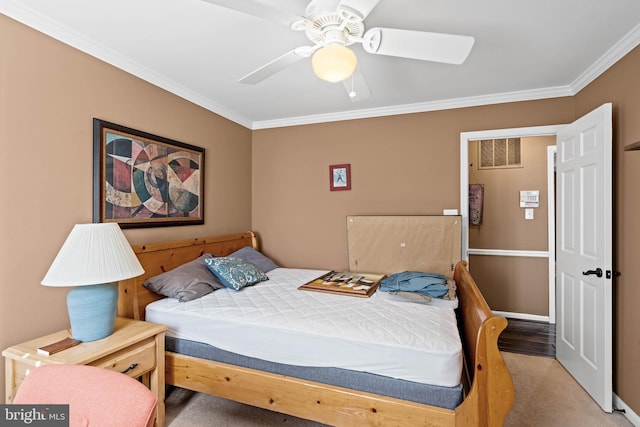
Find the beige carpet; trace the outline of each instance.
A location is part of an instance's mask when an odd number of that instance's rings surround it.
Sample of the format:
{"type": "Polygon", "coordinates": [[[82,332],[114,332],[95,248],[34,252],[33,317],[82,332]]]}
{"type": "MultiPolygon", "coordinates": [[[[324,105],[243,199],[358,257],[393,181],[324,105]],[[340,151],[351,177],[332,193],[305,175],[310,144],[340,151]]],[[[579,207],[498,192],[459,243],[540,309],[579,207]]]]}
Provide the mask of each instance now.
{"type": "MultiPolygon", "coordinates": [[[[504,352],[503,356],[512,375],[516,394],[515,403],[505,421],[505,426],[549,426],[575,427],[633,426],[623,415],[618,413],[608,414],[602,411],[598,406],[555,359],[522,355],[504,352]]],[[[210,396],[179,389],[175,389],[166,396],[167,426],[172,427],[228,426],[234,427],[271,426],[316,427],[320,424],[210,396]]]]}
{"type": "Polygon", "coordinates": [[[578,427],[633,426],[622,414],[618,413],[609,414],[604,412],[600,408],[562,366],[556,359],[523,355],[504,352],[502,354],[512,376],[515,390],[515,402],[505,421],[505,426],[547,426],[578,427]]]}

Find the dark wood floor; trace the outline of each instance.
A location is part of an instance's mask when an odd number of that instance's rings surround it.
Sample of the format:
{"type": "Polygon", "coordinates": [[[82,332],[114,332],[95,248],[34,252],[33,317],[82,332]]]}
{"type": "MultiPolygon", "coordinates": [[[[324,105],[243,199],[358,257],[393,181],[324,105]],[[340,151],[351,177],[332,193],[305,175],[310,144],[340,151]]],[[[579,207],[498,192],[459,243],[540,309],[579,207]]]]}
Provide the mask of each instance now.
{"type": "Polygon", "coordinates": [[[500,335],[498,342],[499,349],[502,351],[538,356],[549,357],[555,357],[556,353],[555,341],[556,337],[555,324],[533,321],[508,318],[508,327],[500,335]]]}

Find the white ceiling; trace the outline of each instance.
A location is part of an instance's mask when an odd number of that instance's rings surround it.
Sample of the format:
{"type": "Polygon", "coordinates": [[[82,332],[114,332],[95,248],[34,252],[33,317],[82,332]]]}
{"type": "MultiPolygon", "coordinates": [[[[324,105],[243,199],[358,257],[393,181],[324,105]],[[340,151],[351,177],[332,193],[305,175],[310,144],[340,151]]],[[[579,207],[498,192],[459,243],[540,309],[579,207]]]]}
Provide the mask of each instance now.
{"type": "MultiPolygon", "coordinates": [[[[341,83],[333,84],[319,80],[313,73],[308,59],[302,60],[256,85],[239,84],[237,79],[290,50],[309,43],[303,34],[278,24],[198,0],[0,0],[0,12],[240,124],[253,129],[470,106],[475,105],[573,95],[640,43],[640,0],[382,0],[365,21],[367,29],[375,26],[475,36],[475,44],[465,64],[453,65],[368,54],[358,45],[352,46],[358,58],[358,65],[371,90],[370,98],[357,102],[351,101],[341,83]]],[[[297,15],[304,15],[307,0],[274,0],[262,2],[297,15]]]]}

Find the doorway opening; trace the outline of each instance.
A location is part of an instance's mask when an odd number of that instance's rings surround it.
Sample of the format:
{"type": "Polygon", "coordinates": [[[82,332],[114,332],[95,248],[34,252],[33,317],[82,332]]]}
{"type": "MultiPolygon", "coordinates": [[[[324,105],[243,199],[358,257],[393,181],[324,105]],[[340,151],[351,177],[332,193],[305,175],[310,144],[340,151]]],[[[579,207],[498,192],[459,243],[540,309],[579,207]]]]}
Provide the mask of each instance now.
{"type": "MultiPolygon", "coordinates": [[[[470,164],[474,162],[470,157],[470,142],[478,140],[520,138],[527,138],[547,136],[555,137],[556,134],[564,125],[489,130],[461,133],[460,142],[460,201],[462,221],[462,258],[469,263],[470,256],[507,257],[513,264],[529,258],[536,258],[541,262],[547,262],[548,268],[548,316],[523,312],[503,312],[497,311],[496,314],[506,317],[555,323],[556,319],[555,288],[555,196],[554,173],[555,145],[547,147],[546,167],[548,200],[547,207],[548,226],[546,231],[547,237],[547,250],[514,250],[473,248],[469,246],[470,226],[469,198],[470,170],[470,164]]],[[[501,196],[517,198],[517,194],[501,196]]]]}

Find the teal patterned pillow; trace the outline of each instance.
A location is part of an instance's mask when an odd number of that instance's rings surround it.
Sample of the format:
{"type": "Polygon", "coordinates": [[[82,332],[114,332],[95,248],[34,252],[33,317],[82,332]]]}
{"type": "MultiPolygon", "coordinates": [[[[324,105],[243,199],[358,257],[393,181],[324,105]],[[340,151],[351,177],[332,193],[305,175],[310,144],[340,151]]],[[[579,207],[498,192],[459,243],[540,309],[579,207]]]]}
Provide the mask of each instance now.
{"type": "Polygon", "coordinates": [[[233,257],[216,257],[206,259],[205,263],[209,269],[226,287],[237,291],[247,286],[252,285],[261,281],[265,281],[269,279],[267,275],[261,270],[256,267],[252,264],[242,259],[233,257]]]}

